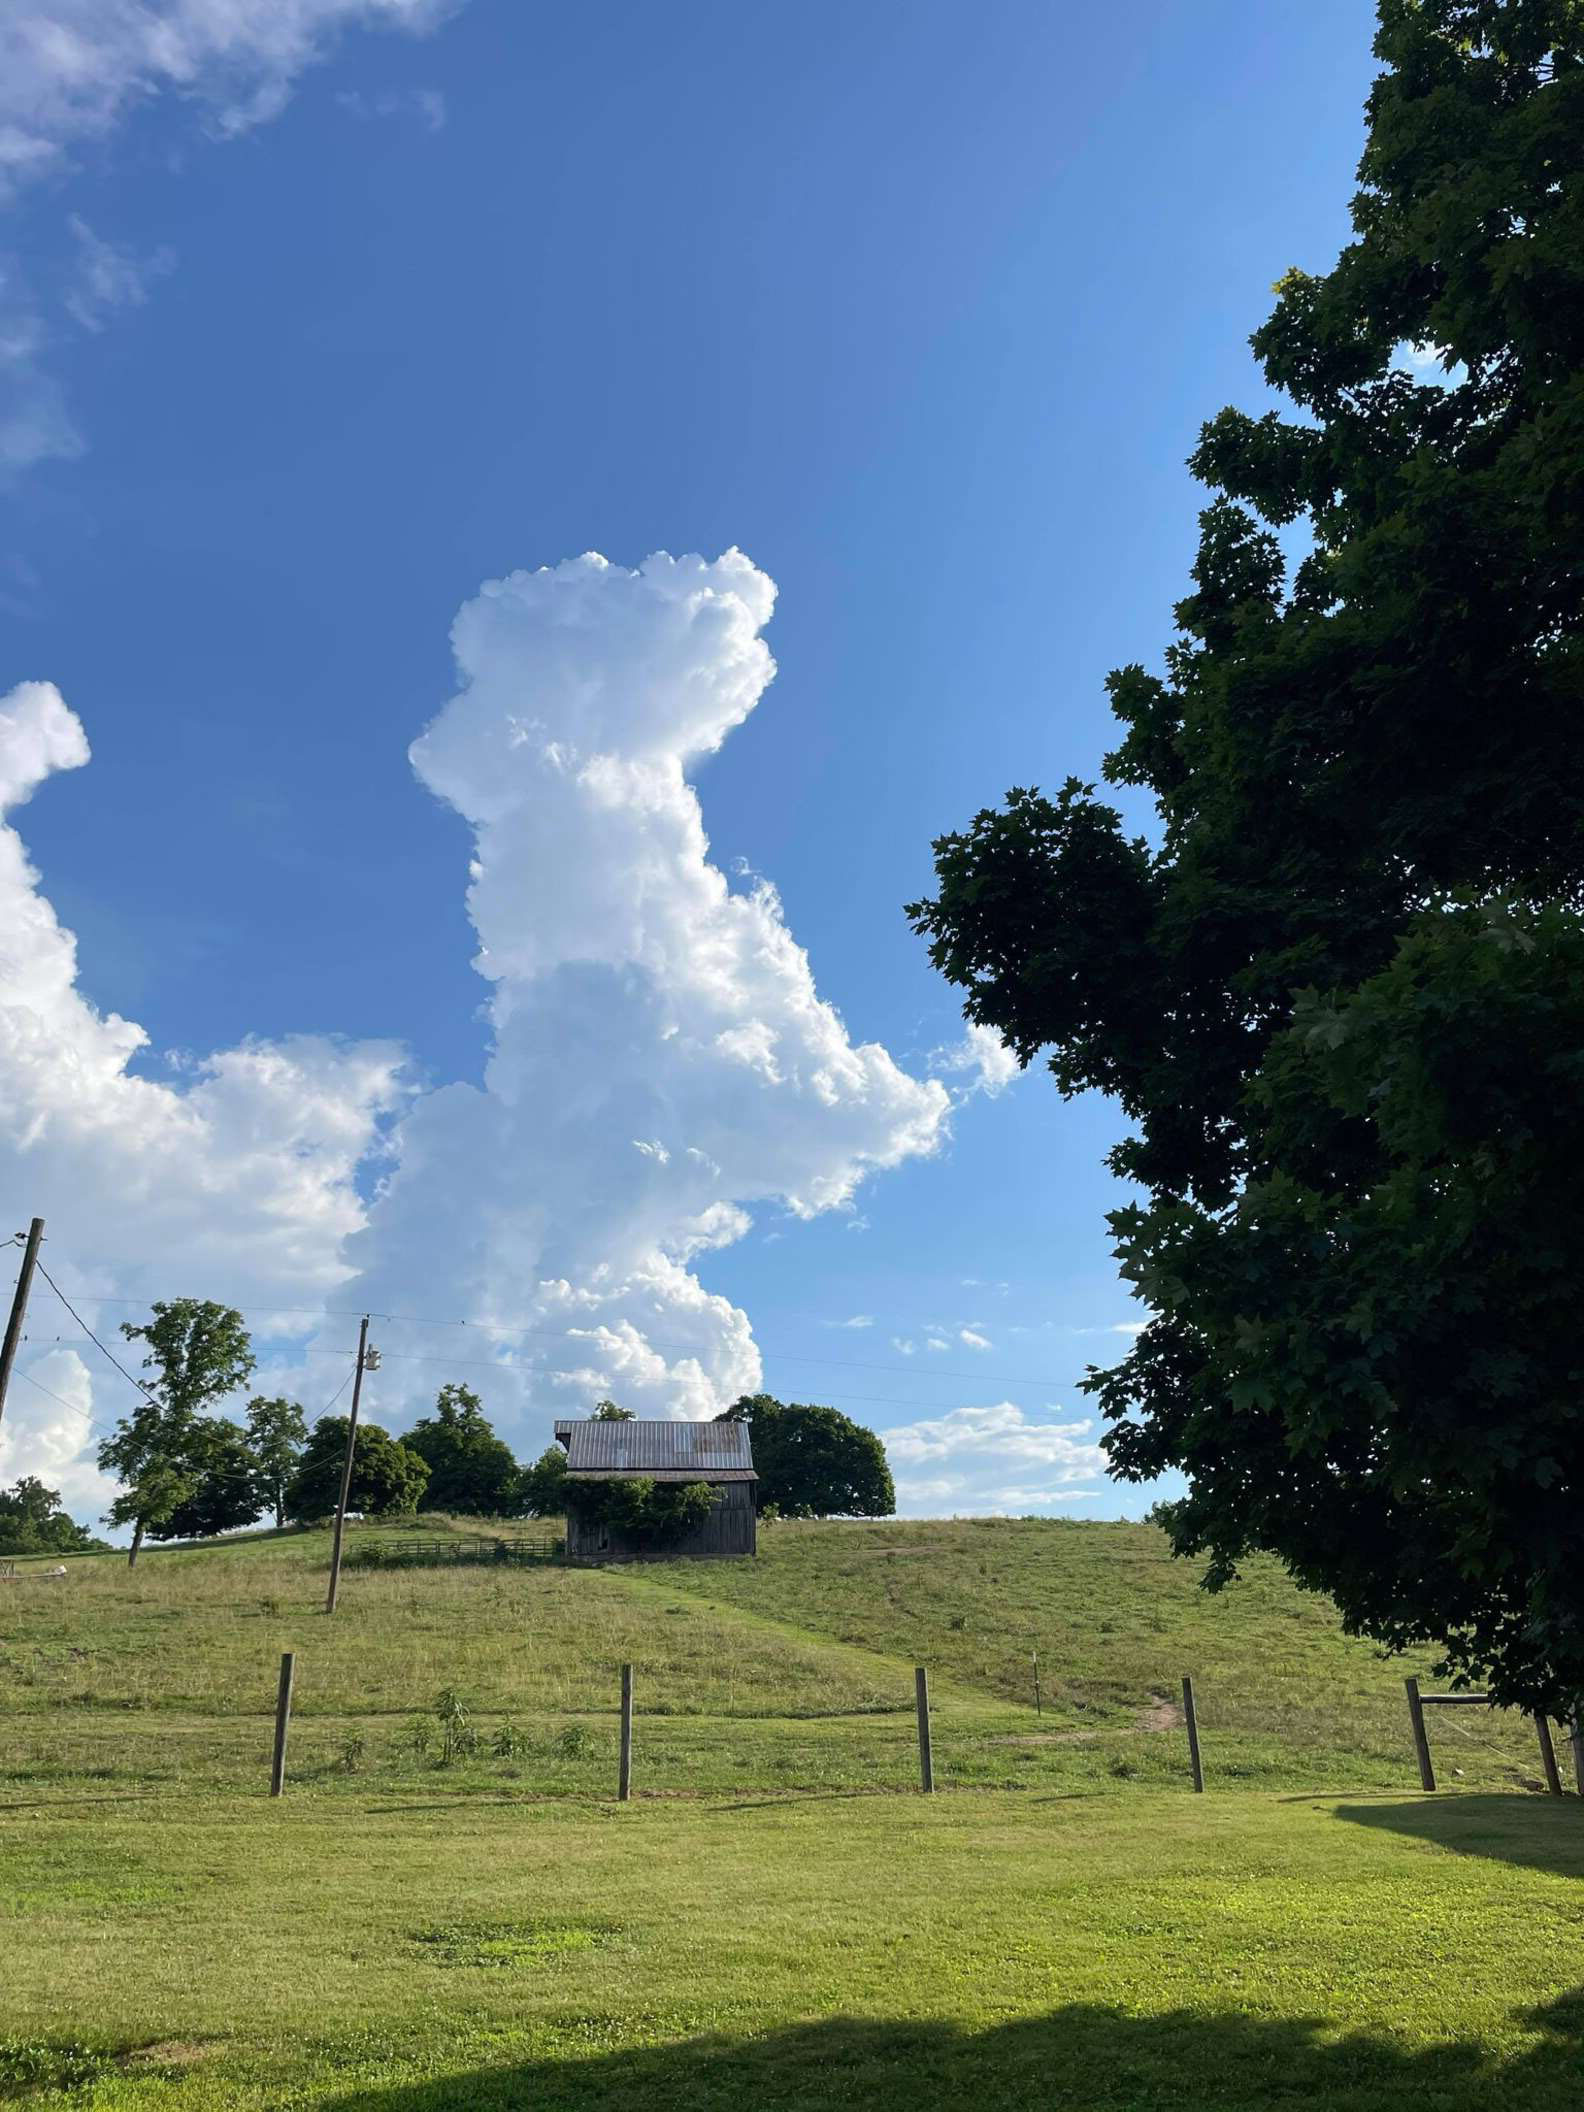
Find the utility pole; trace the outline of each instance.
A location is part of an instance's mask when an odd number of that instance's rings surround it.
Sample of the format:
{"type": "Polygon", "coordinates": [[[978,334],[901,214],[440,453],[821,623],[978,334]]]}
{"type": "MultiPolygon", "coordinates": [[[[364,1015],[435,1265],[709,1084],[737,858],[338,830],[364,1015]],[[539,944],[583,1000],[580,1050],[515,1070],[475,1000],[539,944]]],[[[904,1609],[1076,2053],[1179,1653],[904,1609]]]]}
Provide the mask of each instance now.
{"type": "Polygon", "coordinates": [[[332,1616],[336,1609],[345,1519],[352,1475],[362,1379],[365,1370],[378,1368],[379,1352],[368,1347],[369,1316],[365,1314],[361,1321],[350,1414],[347,1447],[334,1526],[330,1576],[325,1613],[332,1616]]]}
{"type": "Polygon", "coordinates": [[[35,1217],[25,1238],[25,1247],[0,1357],[0,1417],[3,1413],[7,1391],[20,1341],[31,1282],[44,1229],[44,1219],[35,1217]]]}

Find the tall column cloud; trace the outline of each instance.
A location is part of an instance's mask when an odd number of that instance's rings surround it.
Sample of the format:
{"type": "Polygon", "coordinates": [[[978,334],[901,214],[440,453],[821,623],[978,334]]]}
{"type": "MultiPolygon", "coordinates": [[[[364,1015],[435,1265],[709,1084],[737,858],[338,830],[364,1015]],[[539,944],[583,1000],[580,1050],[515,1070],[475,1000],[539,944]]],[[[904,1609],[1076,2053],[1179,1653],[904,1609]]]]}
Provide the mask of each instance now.
{"type": "Polygon", "coordinates": [[[734,887],[712,859],[689,767],[716,750],[757,705],[775,671],[761,633],[775,602],[772,582],[735,549],[715,560],[659,554],[628,570],[593,555],[489,583],[459,612],[452,635],[461,686],[411,751],[420,779],[472,823],[476,844],[468,895],[494,1039],[482,1089],[456,1084],[424,1097],[400,1123],[394,1169],[349,1253],[365,1270],[357,1301],[400,1311],[421,1282],[431,1310],[485,1324],[524,1323],[495,1353],[512,1385],[491,1399],[540,1408],[582,1406],[607,1389],[640,1413],[708,1415],[761,1377],[747,1315],[705,1289],[690,1264],[746,1233],[761,1203],[805,1217],[848,1206],[865,1176],[938,1148],[950,1101],[940,1081],[911,1078],[878,1043],[855,1043],[814,979],[768,882],[734,887]]]}

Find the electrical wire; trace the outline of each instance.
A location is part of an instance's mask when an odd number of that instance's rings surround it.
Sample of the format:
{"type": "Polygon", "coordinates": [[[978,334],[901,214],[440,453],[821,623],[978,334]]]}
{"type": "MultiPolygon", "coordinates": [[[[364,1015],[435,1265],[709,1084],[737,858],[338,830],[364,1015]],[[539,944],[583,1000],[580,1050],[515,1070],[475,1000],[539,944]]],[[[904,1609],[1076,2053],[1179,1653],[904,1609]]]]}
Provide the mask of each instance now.
{"type": "Polygon", "coordinates": [[[49,1274],[41,1261],[35,1261],[36,1269],[89,1339],[123,1377],[156,1406],[164,1406],[152,1388],[129,1372],[91,1330],[49,1274]]]}
{"type": "Polygon", "coordinates": [[[18,1369],[14,1374],[73,1415],[84,1415],[88,1428],[106,1435],[112,1434],[107,1427],[85,1416],[85,1412],[78,1406],[69,1402],[35,1379],[28,1372],[18,1369]]]}

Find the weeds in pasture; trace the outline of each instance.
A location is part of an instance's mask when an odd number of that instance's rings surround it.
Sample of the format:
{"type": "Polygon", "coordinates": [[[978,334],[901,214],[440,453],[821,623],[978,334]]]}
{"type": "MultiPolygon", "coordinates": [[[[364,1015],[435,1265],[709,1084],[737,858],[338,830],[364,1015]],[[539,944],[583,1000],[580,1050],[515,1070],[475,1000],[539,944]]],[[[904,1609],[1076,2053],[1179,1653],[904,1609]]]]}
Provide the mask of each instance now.
{"type": "Polygon", "coordinates": [[[528,1738],[509,1717],[497,1727],[490,1740],[490,1750],[498,1759],[515,1760],[524,1756],[529,1750],[528,1738]]]}
{"type": "Polygon", "coordinates": [[[436,1700],[434,1712],[440,1727],[441,1747],[438,1765],[449,1768],[460,1758],[473,1756],[480,1748],[480,1734],[471,1722],[470,1713],[455,1689],[449,1687],[442,1690],[436,1700]]]}

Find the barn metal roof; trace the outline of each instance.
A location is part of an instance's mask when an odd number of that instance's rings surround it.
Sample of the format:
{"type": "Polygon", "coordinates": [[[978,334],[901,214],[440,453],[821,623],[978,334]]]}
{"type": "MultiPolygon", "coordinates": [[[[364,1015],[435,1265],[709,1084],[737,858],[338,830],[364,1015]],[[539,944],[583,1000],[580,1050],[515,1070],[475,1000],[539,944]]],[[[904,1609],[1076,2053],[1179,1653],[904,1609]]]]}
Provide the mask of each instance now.
{"type": "Polygon", "coordinates": [[[555,1436],[567,1444],[567,1472],[576,1476],[611,1478],[623,1475],[645,1475],[664,1480],[756,1481],[752,1461],[749,1428],[746,1424],[636,1419],[625,1421],[586,1420],[556,1423],[555,1436]]]}

